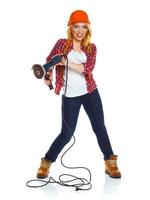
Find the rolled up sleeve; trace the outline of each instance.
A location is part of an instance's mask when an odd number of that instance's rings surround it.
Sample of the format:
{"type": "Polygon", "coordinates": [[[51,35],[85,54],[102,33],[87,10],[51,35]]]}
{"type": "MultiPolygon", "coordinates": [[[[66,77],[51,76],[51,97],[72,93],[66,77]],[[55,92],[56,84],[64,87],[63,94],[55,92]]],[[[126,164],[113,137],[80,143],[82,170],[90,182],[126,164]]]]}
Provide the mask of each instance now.
{"type": "Polygon", "coordinates": [[[49,54],[46,59],[46,63],[50,61],[52,58],[54,56],[61,53],[61,43],[63,39],[59,39],[54,46],[49,54]]]}
{"type": "MultiPolygon", "coordinates": [[[[46,63],[48,63],[52,58],[54,56],[61,53],[62,51],[62,47],[63,49],[65,39],[59,39],[53,47],[51,51],[47,57],[46,59],[46,63]]],[[[52,74],[52,70],[54,69],[50,69],[49,72],[49,74],[52,74]]]]}
{"type": "Polygon", "coordinates": [[[95,45],[96,44],[92,44],[92,52],[91,53],[87,55],[87,59],[86,63],[83,63],[84,67],[84,71],[81,73],[84,75],[92,73],[93,70],[95,66],[96,61],[96,57],[97,49],[95,45]]]}

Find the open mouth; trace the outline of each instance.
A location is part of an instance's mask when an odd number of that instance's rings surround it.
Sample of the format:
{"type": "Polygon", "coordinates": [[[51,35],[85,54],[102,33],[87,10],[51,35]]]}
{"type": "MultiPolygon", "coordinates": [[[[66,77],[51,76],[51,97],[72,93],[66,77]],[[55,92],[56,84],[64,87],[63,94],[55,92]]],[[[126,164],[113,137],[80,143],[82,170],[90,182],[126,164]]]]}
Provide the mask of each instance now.
{"type": "Polygon", "coordinates": [[[82,39],[84,36],[84,34],[76,34],[76,36],[80,39],[82,39]]]}

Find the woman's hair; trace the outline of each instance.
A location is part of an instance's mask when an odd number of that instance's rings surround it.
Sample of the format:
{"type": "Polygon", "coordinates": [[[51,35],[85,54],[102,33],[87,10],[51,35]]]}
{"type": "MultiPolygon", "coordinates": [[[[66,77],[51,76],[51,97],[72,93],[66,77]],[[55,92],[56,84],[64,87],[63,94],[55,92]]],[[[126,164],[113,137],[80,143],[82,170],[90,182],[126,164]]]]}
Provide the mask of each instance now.
{"type": "MultiPolygon", "coordinates": [[[[87,24],[88,28],[88,30],[82,42],[81,43],[86,49],[90,44],[90,40],[92,35],[92,31],[90,26],[91,25],[87,24]]],[[[69,26],[67,30],[67,35],[69,40],[73,40],[72,39],[71,27],[69,26]]]]}

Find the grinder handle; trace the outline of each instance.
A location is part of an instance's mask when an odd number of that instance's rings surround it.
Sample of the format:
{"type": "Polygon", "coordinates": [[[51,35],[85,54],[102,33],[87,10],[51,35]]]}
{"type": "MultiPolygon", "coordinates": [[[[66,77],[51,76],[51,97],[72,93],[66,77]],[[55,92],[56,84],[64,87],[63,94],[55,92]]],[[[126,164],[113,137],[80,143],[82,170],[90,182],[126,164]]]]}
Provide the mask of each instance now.
{"type": "MultiPolygon", "coordinates": [[[[47,73],[44,77],[45,79],[51,81],[50,79],[50,75],[48,74],[47,73]]],[[[48,86],[50,90],[54,89],[53,86],[52,81],[49,86],[48,84],[48,86]]]]}
{"type": "Polygon", "coordinates": [[[50,90],[54,89],[52,82],[49,86],[48,84],[48,86],[50,90]]]}

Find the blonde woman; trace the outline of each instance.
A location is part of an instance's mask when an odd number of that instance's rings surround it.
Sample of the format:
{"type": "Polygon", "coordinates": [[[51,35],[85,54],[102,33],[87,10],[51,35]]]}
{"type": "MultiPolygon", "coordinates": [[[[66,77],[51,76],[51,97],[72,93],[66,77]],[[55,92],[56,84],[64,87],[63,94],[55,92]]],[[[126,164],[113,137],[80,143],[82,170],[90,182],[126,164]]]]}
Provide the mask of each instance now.
{"type": "MultiPolygon", "coordinates": [[[[82,104],[90,120],[92,127],[94,133],[95,133],[99,147],[104,156],[105,166],[105,171],[110,177],[115,178],[120,178],[121,174],[118,169],[117,164],[117,156],[113,152],[111,145],[104,122],[104,117],[102,104],[100,96],[92,72],[95,66],[96,58],[96,47],[94,43],[90,43],[91,33],[90,23],[89,18],[86,12],[82,10],[77,10],[72,12],[69,19],[67,32],[68,38],[66,39],[59,39],[48,56],[47,58],[47,62],[54,56],[58,54],[65,54],[68,59],[68,78],[66,82],[66,70],[67,60],[62,58],[62,62],[56,66],[56,80],[55,93],[59,95],[61,88],[63,93],[62,96],[62,126],[60,134],[56,138],[51,145],[49,149],[41,160],[41,164],[38,170],[37,175],[38,178],[47,178],[51,164],[56,161],[59,154],[65,145],[69,142],[72,137],[75,130],[80,109],[82,104]],[[66,93],[65,90],[66,86],[67,88],[66,93]]],[[[47,85],[50,85],[52,80],[52,69],[49,72],[50,77],[49,80],[44,80],[47,85]]]]}

